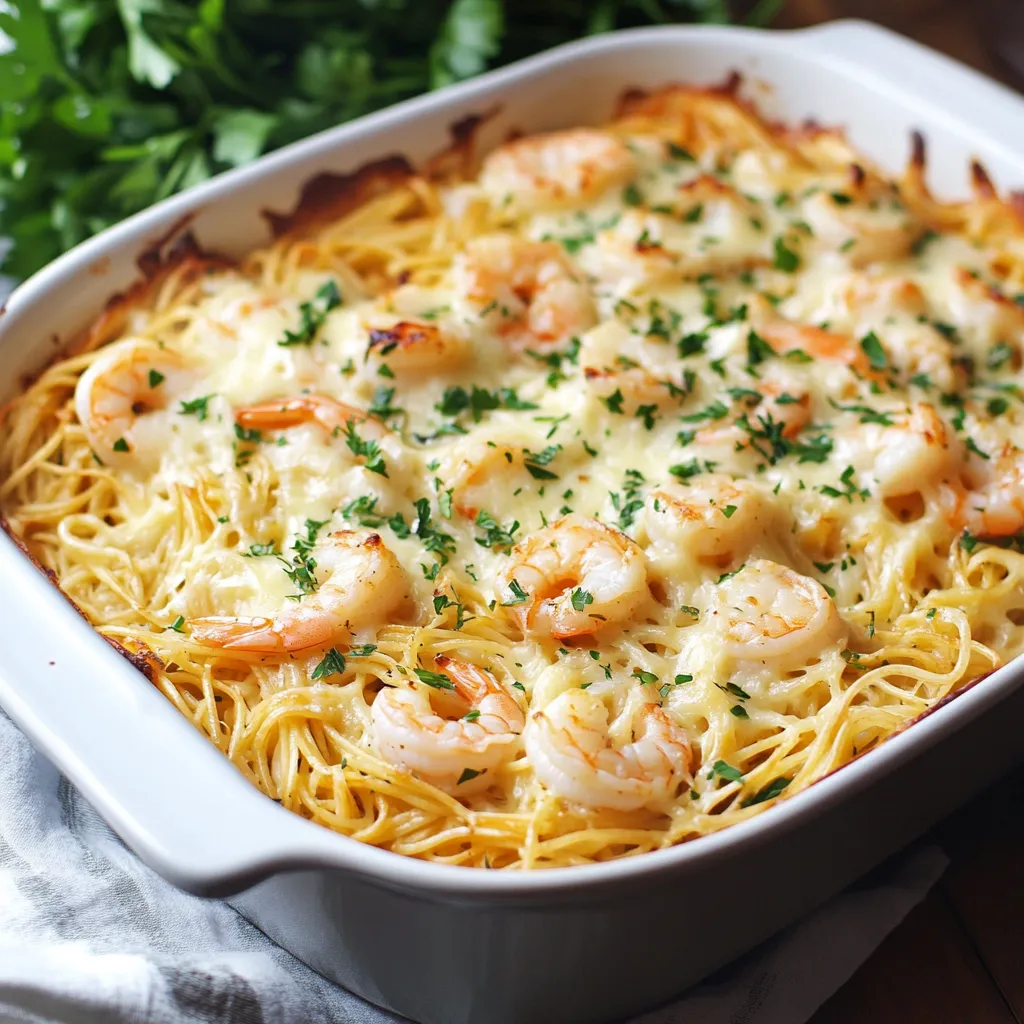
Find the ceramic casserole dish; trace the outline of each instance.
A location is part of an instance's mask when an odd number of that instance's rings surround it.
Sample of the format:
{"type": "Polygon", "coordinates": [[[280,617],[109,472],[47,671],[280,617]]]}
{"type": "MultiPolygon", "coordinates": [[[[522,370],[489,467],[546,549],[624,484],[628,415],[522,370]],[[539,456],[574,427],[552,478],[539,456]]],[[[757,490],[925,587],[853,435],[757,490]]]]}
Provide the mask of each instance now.
{"type": "MultiPolygon", "coordinates": [[[[1024,700],[1024,665],[1007,665],[854,763],[751,821],[676,848],[595,866],[529,873],[475,871],[403,858],[332,833],[284,810],[253,788],[129,663],[101,639],[6,536],[0,536],[0,705],[60,768],[144,861],[175,884],[202,895],[225,896],[263,931],[321,973],[381,1006],[427,1024],[612,1021],[657,1005],[790,922],[904,844],[1016,762],[1024,700]],[[216,794],[215,814],[196,803],[196,793],[216,794]]],[[[735,28],[665,28],[617,33],[577,43],[321,134],[159,204],[74,249],[15,291],[0,322],[0,399],[5,400],[139,274],[138,258],[158,244],[171,245],[185,222],[202,247],[238,256],[270,239],[262,210],[292,210],[304,183],[322,172],[345,173],[394,152],[420,162],[444,145],[450,125],[472,114],[496,110],[482,132],[485,149],[514,130],[535,131],[602,121],[625,89],[677,82],[716,83],[738,70],[748,94],[768,116],[844,125],[854,145],[893,171],[904,164],[912,128],[928,137],[933,188],[941,194],[963,194],[969,157],[979,157],[1001,189],[1024,184],[1024,99],[949,60],[866,23],[840,22],[805,31],[769,33],[735,28]]]]}

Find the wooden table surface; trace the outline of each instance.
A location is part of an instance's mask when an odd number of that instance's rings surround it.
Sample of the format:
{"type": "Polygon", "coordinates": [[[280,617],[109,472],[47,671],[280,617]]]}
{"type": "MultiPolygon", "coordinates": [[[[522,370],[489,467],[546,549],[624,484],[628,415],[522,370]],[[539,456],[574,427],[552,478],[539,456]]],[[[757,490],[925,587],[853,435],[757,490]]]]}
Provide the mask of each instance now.
{"type": "MultiPolygon", "coordinates": [[[[953,861],[936,887],[851,978],[812,1018],[811,1024],[1024,1024],[1024,767],[940,824],[932,834],[953,861]]],[[[945,52],[1024,92],[1024,78],[999,56],[999,48],[1017,52],[1024,72],[1024,0],[799,0],[788,0],[777,22],[780,27],[798,27],[841,17],[860,17],[875,21],[945,52]]]]}

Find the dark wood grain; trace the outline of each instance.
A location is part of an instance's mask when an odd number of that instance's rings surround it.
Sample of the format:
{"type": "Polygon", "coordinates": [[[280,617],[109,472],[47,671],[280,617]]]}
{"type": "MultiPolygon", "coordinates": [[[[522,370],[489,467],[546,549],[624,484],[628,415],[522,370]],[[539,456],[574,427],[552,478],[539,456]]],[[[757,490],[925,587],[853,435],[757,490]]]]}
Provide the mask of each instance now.
{"type": "Polygon", "coordinates": [[[891,934],[848,984],[818,1011],[812,1024],[888,1024],[892,1022],[940,1024],[1016,1024],[1014,1018],[941,891],[937,890],[909,914],[898,930],[891,934]]]}

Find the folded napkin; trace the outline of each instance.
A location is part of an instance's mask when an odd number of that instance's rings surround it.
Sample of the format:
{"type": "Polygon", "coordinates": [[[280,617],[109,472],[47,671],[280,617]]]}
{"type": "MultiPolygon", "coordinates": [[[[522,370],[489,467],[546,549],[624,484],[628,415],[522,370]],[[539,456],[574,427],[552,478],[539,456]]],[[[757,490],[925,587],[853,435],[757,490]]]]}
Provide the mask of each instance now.
{"type": "MultiPolygon", "coordinates": [[[[325,980],[275,944],[227,904],[182,893],[143,865],[119,840],[78,793],[0,711],[0,935],[0,1021],[119,1022],[170,1024],[195,1021],[248,1024],[384,1024],[398,1019],[325,980]]],[[[936,846],[913,849],[688,993],[672,1006],[639,1017],[634,1024],[800,1024],[838,988],[939,877],[947,860],[936,846]]]]}

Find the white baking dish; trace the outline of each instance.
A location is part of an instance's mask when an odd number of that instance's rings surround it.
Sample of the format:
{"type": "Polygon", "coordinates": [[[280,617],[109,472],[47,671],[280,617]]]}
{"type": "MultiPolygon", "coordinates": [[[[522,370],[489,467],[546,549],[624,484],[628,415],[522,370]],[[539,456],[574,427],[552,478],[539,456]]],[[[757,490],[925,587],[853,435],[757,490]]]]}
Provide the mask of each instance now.
{"type": "MultiPolygon", "coordinates": [[[[808,909],[904,843],[1017,760],[1024,697],[1022,665],[1004,668],[862,759],[753,820],[683,847],[605,865],[531,874],[473,871],[404,859],[331,833],[283,810],[248,784],[133,667],[104,643],[6,537],[0,537],[0,704],[71,779],[145,861],[175,883],[198,893],[225,895],[270,935],[329,977],[382,1005],[429,1024],[607,1021],[661,1002],[808,909]]],[[[515,129],[535,130],[602,120],[624,88],[677,81],[716,82],[738,69],[763,110],[792,121],[807,118],[846,125],[855,144],[895,170],[904,162],[912,127],[929,138],[932,183],[941,192],[963,192],[968,157],[979,156],[1000,186],[1024,185],[1024,100],[955,63],[863,22],[842,22],[789,34],[725,28],[669,28],[628,32],[587,40],[324,133],[160,204],[73,250],[17,290],[0,322],[2,399],[138,275],[134,259],[188,215],[202,246],[238,255],[267,239],[260,209],[292,209],[302,183],[321,170],[344,172],[397,150],[416,161],[439,149],[451,121],[501,104],[484,143],[515,129]]]]}

